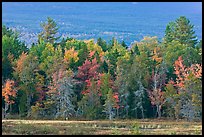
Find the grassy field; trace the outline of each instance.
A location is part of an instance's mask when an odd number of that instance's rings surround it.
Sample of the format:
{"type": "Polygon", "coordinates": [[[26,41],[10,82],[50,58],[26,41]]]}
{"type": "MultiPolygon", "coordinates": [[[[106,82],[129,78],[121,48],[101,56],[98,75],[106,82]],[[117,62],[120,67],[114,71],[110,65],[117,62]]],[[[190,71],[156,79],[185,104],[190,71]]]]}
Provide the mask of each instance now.
{"type": "Polygon", "coordinates": [[[5,135],[11,134],[12,135],[43,135],[47,134],[52,135],[108,135],[202,135],[202,122],[190,122],[180,121],[160,120],[155,119],[153,120],[147,119],[145,120],[126,120],[110,121],[106,120],[100,121],[68,121],[46,120],[2,120],[2,134],[5,135]]]}

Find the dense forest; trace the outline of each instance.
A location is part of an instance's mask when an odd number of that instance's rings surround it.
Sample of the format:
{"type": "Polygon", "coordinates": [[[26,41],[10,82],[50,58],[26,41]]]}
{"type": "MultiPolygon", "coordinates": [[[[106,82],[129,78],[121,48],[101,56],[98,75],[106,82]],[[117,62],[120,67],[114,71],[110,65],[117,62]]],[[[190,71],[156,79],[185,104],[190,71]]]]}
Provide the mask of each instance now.
{"type": "Polygon", "coordinates": [[[32,44],[31,48],[27,47],[24,42],[19,40],[19,34],[4,25],[2,27],[2,110],[6,118],[47,119],[73,119],[77,120],[116,119],[132,119],[155,118],[181,119],[201,121],[202,117],[202,40],[198,40],[195,34],[194,26],[187,17],[182,16],[177,19],[167,24],[164,37],[160,42],[157,37],[145,37],[140,41],[135,41],[129,46],[126,45],[125,41],[119,42],[114,37],[109,42],[98,37],[97,42],[93,39],[87,40],[79,40],[72,38],[63,38],[57,35],[59,27],[53,19],[48,17],[46,22],[40,24],[42,30],[38,37],[38,42],[32,44]]]}

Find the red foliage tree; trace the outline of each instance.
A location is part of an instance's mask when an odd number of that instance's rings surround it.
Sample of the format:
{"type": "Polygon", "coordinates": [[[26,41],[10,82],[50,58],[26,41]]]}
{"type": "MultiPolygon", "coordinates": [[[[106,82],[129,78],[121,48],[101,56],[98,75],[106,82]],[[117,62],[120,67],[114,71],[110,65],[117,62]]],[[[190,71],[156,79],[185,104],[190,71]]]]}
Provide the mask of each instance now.
{"type": "Polygon", "coordinates": [[[190,73],[192,73],[195,77],[200,78],[202,77],[202,65],[198,64],[193,64],[189,67],[186,67],[183,63],[183,61],[182,56],[179,56],[178,60],[175,61],[174,66],[175,72],[174,72],[177,76],[175,86],[179,88],[181,89],[179,90],[184,90],[185,79],[186,80],[187,80],[190,73]]]}
{"type": "Polygon", "coordinates": [[[97,63],[96,58],[95,58],[90,62],[87,58],[86,60],[82,66],[80,67],[78,67],[78,74],[77,76],[84,85],[85,83],[84,89],[81,93],[84,95],[87,94],[89,95],[98,94],[98,96],[101,96],[101,94],[99,90],[100,85],[99,85],[100,83],[98,70],[99,66],[97,63]],[[93,87],[97,88],[96,89],[95,88],[93,92],[93,87]],[[97,85],[97,87],[94,86],[97,85]]]}
{"type": "Polygon", "coordinates": [[[162,117],[161,116],[161,111],[163,104],[164,106],[165,101],[164,94],[162,90],[161,90],[162,88],[165,84],[165,80],[166,74],[164,72],[160,71],[159,71],[156,69],[155,73],[153,70],[152,76],[150,80],[152,81],[152,89],[150,90],[148,90],[148,94],[152,105],[155,106],[156,106],[157,110],[158,118],[162,117]]]}
{"type": "Polygon", "coordinates": [[[114,93],[113,97],[115,101],[115,104],[114,108],[119,109],[119,96],[118,92],[114,92],[114,93]]]}
{"type": "Polygon", "coordinates": [[[85,81],[92,78],[97,79],[98,77],[99,72],[98,74],[99,63],[98,65],[97,62],[96,58],[95,57],[90,63],[90,61],[86,59],[82,66],[78,67],[78,73],[77,77],[83,82],[87,82],[85,81]]]}

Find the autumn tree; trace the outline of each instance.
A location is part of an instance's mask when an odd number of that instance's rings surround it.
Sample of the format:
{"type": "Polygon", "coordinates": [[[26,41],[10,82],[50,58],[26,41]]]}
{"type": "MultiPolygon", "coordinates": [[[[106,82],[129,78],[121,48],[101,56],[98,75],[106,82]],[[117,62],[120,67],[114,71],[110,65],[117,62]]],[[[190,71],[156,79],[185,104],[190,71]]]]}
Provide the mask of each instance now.
{"type": "Polygon", "coordinates": [[[165,102],[165,99],[163,95],[163,93],[165,92],[161,91],[161,89],[152,89],[154,90],[147,92],[149,93],[149,97],[151,101],[151,104],[156,106],[156,110],[157,109],[156,111],[159,119],[160,117],[161,119],[161,112],[162,106],[165,102]]]}
{"type": "Polygon", "coordinates": [[[170,80],[166,86],[166,90],[165,94],[166,98],[166,103],[169,108],[168,107],[169,112],[175,112],[170,114],[177,119],[184,117],[188,119],[189,120],[195,120],[195,119],[199,120],[202,112],[201,111],[201,106],[202,102],[201,93],[202,83],[201,85],[202,72],[202,68],[200,64],[193,64],[189,67],[184,66],[184,61],[181,55],[175,62],[174,64],[174,68],[176,76],[176,81],[170,80]]]}
{"type": "MultiPolygon", "coordinates": [[[[148,57],[154,56],[153,55],[154,50],[157,46],[158,48],[159,43],[158,38],[156,36],[152,37],[148,37],[146,36],[139,42],[137,42],[137,41],[133,44],[137,46],[136,48],[135,51],[137,51],[137,47],[138,47],[139,51],[139,52],[143,52],[147,54],[148,57]]],[[[134,47],[136,46],[132,46],[134,47]]]]}
{"type": "Polygon", "coordinates": [[[65,67],[66,67],[63,60],[63,55],[62,51],[61,46],[59,46],[55,48],[54,47],[53,45],[48,43],[42,52],[42,54],[40,58],[41,62],[42,61],[39,65],[39,68],[46,73],[48,79],[51,79],[53,73],[60,69],[60,68],[65,67]]]}
{"type": "Polygon", "coordinates": [[[78,107],[79,105],[78,111],[81,111],[81,115],[88,119],[97,119],[101,117],[102,107],[100,99],[101,94],[99,89],[98,82],[92,78],[88,80],[86,80],[87,85],[86,86],[86,90],[82,91],[83,96],[81,100],[78,103],[78,107]]]}
{"type": "MultiPolygon", "coordinates": [[[[100,113],[100,111],[98,110],[102,109],[100,104],[100,100],[99,96],[101,96],[98,83],[98,81],[100,85],[98,73],[99,65],[97,62],[96,58],[94,58],[91,62],[88,60],[85,61],[83,65],[78,68],[78,74],[77,76],[84,86],[81,93],[83,94],[81,101],[79,102],[80,110],[84,113],[82,113],[85,117],[90,118],[97,118],[97,115],[95,115],[100,113]],[[96,106],[97,104],[98,106],[98,107],[96,106]]],[[[94,55],[93,54],[92,55],[90,51],[90,56],[94,55]]]]}
{"type": "Polygon", "coordinates": [[[202,114],[202,39],[198,44],[192,25],[189,20],[184,17],[180,17],[175,21],[168,24],[166,28],[164,40],[159,41],[157,37],[145,37],[140,41],[134,41],[129,48],[124,41],[120,42],[113,37],[111,41],[107,42],[100,37],[97,42],[93,39],[85,40],[79,40],[67,37],[59,41],[57,24],[53,19],[49,18],[41,25],[43,29],[38,38],[38,43],[34,44],[28,49],[24,43],[19,38],[18,33],[2,25],[2,106],[5,107],[5,111],[15,113],[22,117],[27,117],[39,119],[64,119],[71,118],[96,119],[109,118],[110,120],[114,118],[148,118],[164,116],[170,118],[193,120],[201,120],[202,114]]]}
{"type": "Polygon", "coordinates": [[[81,67],[80,65],[78,68],[78,72],[76,76],[76,80],[77,79],[79,83],[78,82],[76,89],[77,89],[76,93],[77,91],[78,100],[80,100],[82,96],[81,93],[82,90],[85,90],[86,86],[86,80],[88,80],[92,78],[93,77],[95,77],[96,78],[98,74],[97,69],[98,71],[99,65],[97,63],[96,59],[95,59],[91,61],[90,62],[87,58],[81,67]]]}
{"type": "Polygon", "coordinates": [[[96,80],[98,73],[98,71],[97,73],[99,66],[97,62],[96,58],[95,58],[90,62],[89,60],[85,60],[84,64],[82,66],[78,67],[78,72],[77,77],[83,82],[84,82],[89,79],[91,78],[95,78],[96,80]]]}
{"type": "Polygon", "coordinates": [[[27,116],[30,116],[31,108],[31,104],[33,103],[32,99],[33,99],[35,92],[36,94],[35,85],[36,84],[35,77],[35,72],[36,72],[38,68],[38,64],[37,57],[33,57],[31,54],[27,55],[26,53],[22,53],[22,54],[16,62],[16,66],[14,68],[15,72],[14,73],[19,81],[19,85],[21,90],[25,92],[26,96],[26,103],[23,103],[26,105],[27,111],[27,116]]]}
{"type": "Polygon", "coordinates": [[[158,118],[162,117],[161,116],[161,111],[162,107],[166,101],[164,97],[164,91],[162,91],[165,85],[166,79],[166,72],[165,63],[163,62],[160,64],[156,65],[155,70],[153,70],[151,80],[151,89],[148,90],[148,94],[152,105],[155,106],[156,106],[156,110],[158,118]]]}
{"type": "Polygon", "coordinates": [[[200,110],[202,102],[201,93],[202,85],[201,87],[202,75],[202,65],[198,64],[192,64],[191,67],[187,67],[183,64],[183,60],[181,55],[175,62],[174,67],[175,65],[175,73],[177,77],[176,80],[175,85],[177,88],[177,92],[178,92],[181,105],[180,108],[180,113],[189,120],[194,120],[192,119],[200,118],[201,114],[200,110]]]}
{"type": "Polygon", "coordinates": [[[11,109],[12,104],[16,103],[14,102],[14,98],[15,98],[17,94],[17,90],[15,86],[15,82],[12,80],[7,79],[5,83],[3,87],[2,85],[2,97],[4,98],[5,104],[4,113],[6,116],[7,111],[9,108],[10,105],[10,112],[12,108],[11,109]]]}
{"type": "MultiPolygon", "coordinates": [[[[73,89],[74,82],[72,74],[72,72],[68,71],[63,71],[65,70],[61,69],[60,70],[54,73],[52,78],[52,82],[48,89],[50,89],[48,93],[50,96],[51,100],[53,100],[55,104],[56,108],[55,107],[56,111],[55,116],[57,119],[58,117],[63,118],[67,118],[71,116],[73,117],[75,114],[75,105],[74,101],[76,97],[74,92],[73,89]]],[[[53,109],[55,108],[50,108],[53,109]]]]}
{"type": "Polygon", "coordinates": [[[7,28],[4,24],[2,27],[2,80],[3,80],[2,82],[7,79],[11,79],[12,78],[12,74],[14,70],[13,69],[13,64],[14,60],[18,58],[21,54],[23,52],[27,52],[28,50],[28,49],[25,44],[25,43],[20,41],[19,39],[19,35],[15,32],[9,28],[7,28]],[[13,58],[10,58],[11,57],[13,58]]]}
{"type": "Polygon", "coordinates": [[[179,56],[183,56],[183,58],[185,58],[184,62],[183,62],[185,66],[189,67],[193,64],[200,64],[202,62],[202,58],[200,53],[199,55],[199,50],[195,48],[191,47],[188,47],[187,45],[179,43],[178,41],[173,41],[169,43],[168,44],[168,45],[161,48],[161,49],[163,53],[163,59],[167,66],[168,71],[167,72],[167,78],[169,81],[172,77],[174,81],[176,79],[176,75],[174,73],[174,63],[178,58],[179,56]]]}
{"type": "Polygon", "coordinates": [[[87,44],[87,48],[89,52],[89,54],[88,59],[91,60],[94,58],[98,59],[97,60],[97,62],[101,62],[103,57],[104,53],[102,49],[98,44],[94,42],[94,39],[89,39],[91,40],[86,40],[85,43],[87,44]]]}
{"type": "Polygon", "coordinates": [[[79,59],[78,54],[78,52],[74,50],[74,47],[72,47],[72,48],[68,50],[66,49],[65,48],[64,58],[64,62],[71,68],[75,69],[77,66],[76,67],[76,63],[79,59]]]}

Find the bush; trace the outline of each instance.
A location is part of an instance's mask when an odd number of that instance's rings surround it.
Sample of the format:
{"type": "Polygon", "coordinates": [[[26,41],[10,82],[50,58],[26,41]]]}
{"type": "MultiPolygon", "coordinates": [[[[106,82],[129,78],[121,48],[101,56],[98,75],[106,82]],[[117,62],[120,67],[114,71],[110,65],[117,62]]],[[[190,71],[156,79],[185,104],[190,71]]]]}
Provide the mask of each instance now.
{"type": "Polygon", "coordinates": [[[139,124],[136,122],[134,124],[133,122],[131,129],[131,133],[135,135],[141,135],[139,124]]]}
{"type": "Polygon", "coordinates": [[[112,135],[121,135],[121,131],[119,129],[115,128],[113,128],[112,133],[112,135]]]}

